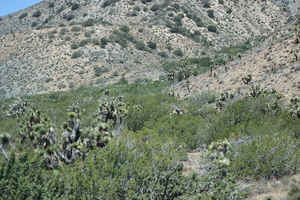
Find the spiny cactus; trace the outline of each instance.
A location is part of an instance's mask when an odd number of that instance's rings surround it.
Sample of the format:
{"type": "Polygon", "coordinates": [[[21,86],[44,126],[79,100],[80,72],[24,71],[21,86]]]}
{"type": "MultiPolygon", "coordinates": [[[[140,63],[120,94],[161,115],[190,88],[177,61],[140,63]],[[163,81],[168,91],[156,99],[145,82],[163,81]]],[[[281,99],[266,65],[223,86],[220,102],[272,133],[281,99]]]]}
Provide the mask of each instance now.
{"type": "Polygon", "coordinates": [[[187,61],[183,61],[179,63],[179,67],[175,69],[172,69],[170,73],[169,71],[167,74],[168,80],[170,80],[174,82],[180,82],[180,81],[188,79],[190,77],[191,73],[189,66],[189,63],[187,61]]]}
{"type": "Polygon", "coordinates": [[[56,134],[50,122],[49,118],[43,116],[40,110],[35,111],[31,110],[29,112],[19,123],[20,129],[19,133],[21,137],[21,142],[23,142],[28,139],[33,142],[34,146],[37,147],[45,148],[50,145],[56,143],[56,134]]]}
{"type": "Polygon", "coordinates": [[[264,89],[259,87],[258,85],[254,87],[254,85],[251,85],[251,88],[249,89],[248,96],[252,98],[258,98],[264,91],[264,89]]]}
{"type": "Polygon", "coordinates": [[[173,111],[171,111],[173,112],[169,114],[171,114],[180,115],[188,113],[188,111],[184,109],[181,109],[174,105],[171,106],[173,111]]]}
{"type": "Polygon", "coordinates": [[[9,107],[8,111],[6,112],[6,116],[10,118],[20,118],[25,115],[28,111],[30,107],[30,102],[27,100],[22,100],[19,96],[9,107]]]}
{"type": "Polygon", "coordinates": [[[123,119],[127,114],[128,110],[128,106],[123,101],[123,97],[113,98],[108,97],[110,96],[105,96],[100,99],[99,100],[99,104],[98,111],[96,115],[97,116],[99,116],[102,120],[103,122],[108,123],[112,123],[113,126],[120,125],[123,123],[123,119]]]}
{"type": "Polygon", "coordinates": [[[208,150],[207,157],[212,160],[214,161],[218,161],[215,163],[217,163],[224,166],[228,166],[230,165],[230,161],[229,159],[225,157],[227,152],[230,147],[231,146],[229,141],[226,139],[222,141],[213,142],[208,146],[208,150]]]}
{"type": "Polygon", "coordinates": [[[293,50],[292,53],[294,57],[293,61],[297,61],[298,59],[298,50],[293,50]]]}
{"type": "Polygon", "coordinates": [[[290,114],[295,117],[300,118],[300,104],[299,106],[300,99],[297,97],[293,97],[290,99],[289,110],[290,114]]]}
{"type": "Polygon", "coordinates": [[[251,89],[250,87],[248,94],[248,97],[253,98],[257,98],[261,96],[261,95],[264,96],[273,96],[278,100],[282,98],[282,94],[280,94],[280,93],[276,91],[277,90],[273,88],[270,90],[263,88],[261,88],[258,84],[257,86],[251,85],[251,89]]]}
{"type": "Polygon", "coordinates": [[[293,28],[294,34],[294,43],[298,44],[299,42],[300,44],[300,32],[299,25],[295,25],[293,28]]]}
{"type": "Polygon", "coordinates": [[[242,77],[242,81],[246,84],[247,84],[252,80],[252,76],[253,75],[249,74],[246,76],[242,77]]]}
{"type": "Polygon", "coordinates": [[[219,97],[217,98],[216,103],[216,107],[221,111],[226,105],[232,101],[234,97],[234,93],[230,93],[226,92],[225,93],[221,93],[219,97]]]}

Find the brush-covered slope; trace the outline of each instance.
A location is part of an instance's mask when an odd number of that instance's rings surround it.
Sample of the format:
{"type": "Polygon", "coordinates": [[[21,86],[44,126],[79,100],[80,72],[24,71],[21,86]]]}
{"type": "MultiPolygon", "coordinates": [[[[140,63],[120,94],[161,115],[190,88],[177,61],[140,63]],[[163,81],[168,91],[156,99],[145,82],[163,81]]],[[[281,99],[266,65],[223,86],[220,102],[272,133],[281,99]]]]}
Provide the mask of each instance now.
{"type": "Polygon", "coordinates": [[[165,72],[159,67],[163,61],[178,60],[183,58],[206,57],[213,57],[223,48],[272,34],[279,27],[283,26],[290,18],[294,2],[264,1],[241,0],[237,1],[210,0],[204,1],[193,0],[185,1],[134,0],[130,1],[120,0],[90,0],[56,1],[46,0],[42,2],[24,10],[0,18],[0,74],[1,78],[0,89],[0,98],[6,98],[14,96],[63,90],[69,90],[81,86],[108,84],[119,81],[121,76],[130,81],[142,78],[158,79],[165,72]]]}

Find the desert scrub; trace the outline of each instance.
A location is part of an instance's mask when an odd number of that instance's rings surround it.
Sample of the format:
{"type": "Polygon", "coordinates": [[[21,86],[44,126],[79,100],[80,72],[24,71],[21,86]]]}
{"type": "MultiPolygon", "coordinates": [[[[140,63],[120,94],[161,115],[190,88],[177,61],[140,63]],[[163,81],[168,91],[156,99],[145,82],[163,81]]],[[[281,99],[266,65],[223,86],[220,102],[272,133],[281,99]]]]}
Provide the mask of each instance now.
{"type": "Polygon", "coordinates": [[[80,47],[84,47],[86,45],[90,42],[90,39],[83,39],[85,40],[81,40],[79,44],[80,47]]]}
{"type": "Polygon", "coordinates": [[[182,57],[183,55],[183,54],[182,50],[178,48],[178,50],[177,48],[174,52],[173,50],[173,54],[179,57],[182,57]]]}
{"type": "Polygon", "coordinates": [[[73,32],[77,32],[81,31],[81,27],[77,26],[73,26],[75,27],[72,27],[71,31],[73,32]]]}
{"type": "Polygon", "coordinates": [[[37,18],[41,16],[41,14],[42,14],[40,10],[35,11],[32,15],[32,16],[37,18]]]}
{"type": "Polygon", "coordinates": [[[71,45],[71,49],[77,49],[79,47],[77,43],[72,43],[71,45]]]}
{"type": "Polygon", "coordinates": [[[84,27],[93,26],[96,22],[96,20],[92,18],[89,18],[89,19],[81,23],[83,27],[84,25],[84,27]]]}
{"type": "Polygon", "coordinates": [[[96,45],[101,45],[100,41],[97,39],[93,38],[92,41],[93,44],[96,45]]]}
{"type": "Polygon", "coordinates": [[[71,57],[72,58],[74,59],[77,58],[81,57],[82,53],[80,51],[77,51],[73,52],[73,53],[71,57]]]}
{"type": "Polygon", "coordinates": [[[217,31],[217,27],[214,25],[209,25],[207,28],[207,29],[209,32],[213,32],[216,33],[217,31]]]}
{"type": "Polygon", "coordinates": [[[28,16],[28,13],[26,12],[24,13],[23,13],[17,18],[22,19],[28,16]]]}

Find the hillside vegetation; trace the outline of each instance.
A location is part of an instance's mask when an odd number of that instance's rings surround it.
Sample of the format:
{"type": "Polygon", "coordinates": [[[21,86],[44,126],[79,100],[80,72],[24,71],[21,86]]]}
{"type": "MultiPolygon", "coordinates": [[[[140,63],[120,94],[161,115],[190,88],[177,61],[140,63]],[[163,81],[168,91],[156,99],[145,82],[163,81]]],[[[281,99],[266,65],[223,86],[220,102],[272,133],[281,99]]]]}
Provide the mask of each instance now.
{"type": "MultiPolygon", "coordinates": [[[[0,94],[2,98],[6,98],[29,94],[44,93],[55,91],[65,91],[82,86],[110,84],[116,82],[122,74],[131,82],[139,78],[150,78],[154,80],[165,73],[161,66],[171,61],[189,58],[211,58],[226,59],[232,51],[222,51],[223,48],[241,44],[242,48],[238,52],[242,53],[252,48],[260,38],[265,37],[272,33],[292,19],[286,7],[290,4],[282,5],[278,2],[266,1],[208,1],[167,1],[160,1],[156,0],[148,1],[127,1],[123,0],[115,1],[104,0],[74,1],[51,1],[47,0],[27,9],[2,17],[0,23],[0,39],[1,43],[0,56],[1,77],[0,94]],[[97,67],[102,69],[95,72],[97,67]]],[[[193,67],[202,69],[202,63],[197,63],[193,67]]]]}

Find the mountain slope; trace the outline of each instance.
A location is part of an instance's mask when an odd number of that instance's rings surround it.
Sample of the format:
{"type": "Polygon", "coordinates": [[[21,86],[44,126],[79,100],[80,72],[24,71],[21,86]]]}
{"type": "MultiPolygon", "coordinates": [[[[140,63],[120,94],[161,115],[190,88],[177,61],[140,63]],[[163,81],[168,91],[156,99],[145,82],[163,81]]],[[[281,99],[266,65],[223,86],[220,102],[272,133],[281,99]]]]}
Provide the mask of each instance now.
{"type": "Polygon", "coordinates": [[[267,36],[286,23],[292,15],[287,10],[290,2],[279,5],[277,1],[220,1],[209,1],[201,2],[196,0],[188,1],[137,1],[114,0],[98,1],[94,0],[80,1],[52,1],[46,0],[29,8],[1,18],[0,25],[0,39],[1,43],[0,54],[0,74],[2,78],[0,88],[0,97],[5,98],[22,95],[72,89],[82,86],[113,83],[119,81],[121,76],[130,81],[142,78],[158,79],[165,72],[159,67],[163,61],[178,60],[184,58],[203,57],[207,56],[214,57],[222,48],[242,43],[247,40],[253,40],[258,37],[267,36]],[[182,55],[173,51],[180,50],[182,55]],[[124,26],[130,30],[121,30],[124,26]]]}

